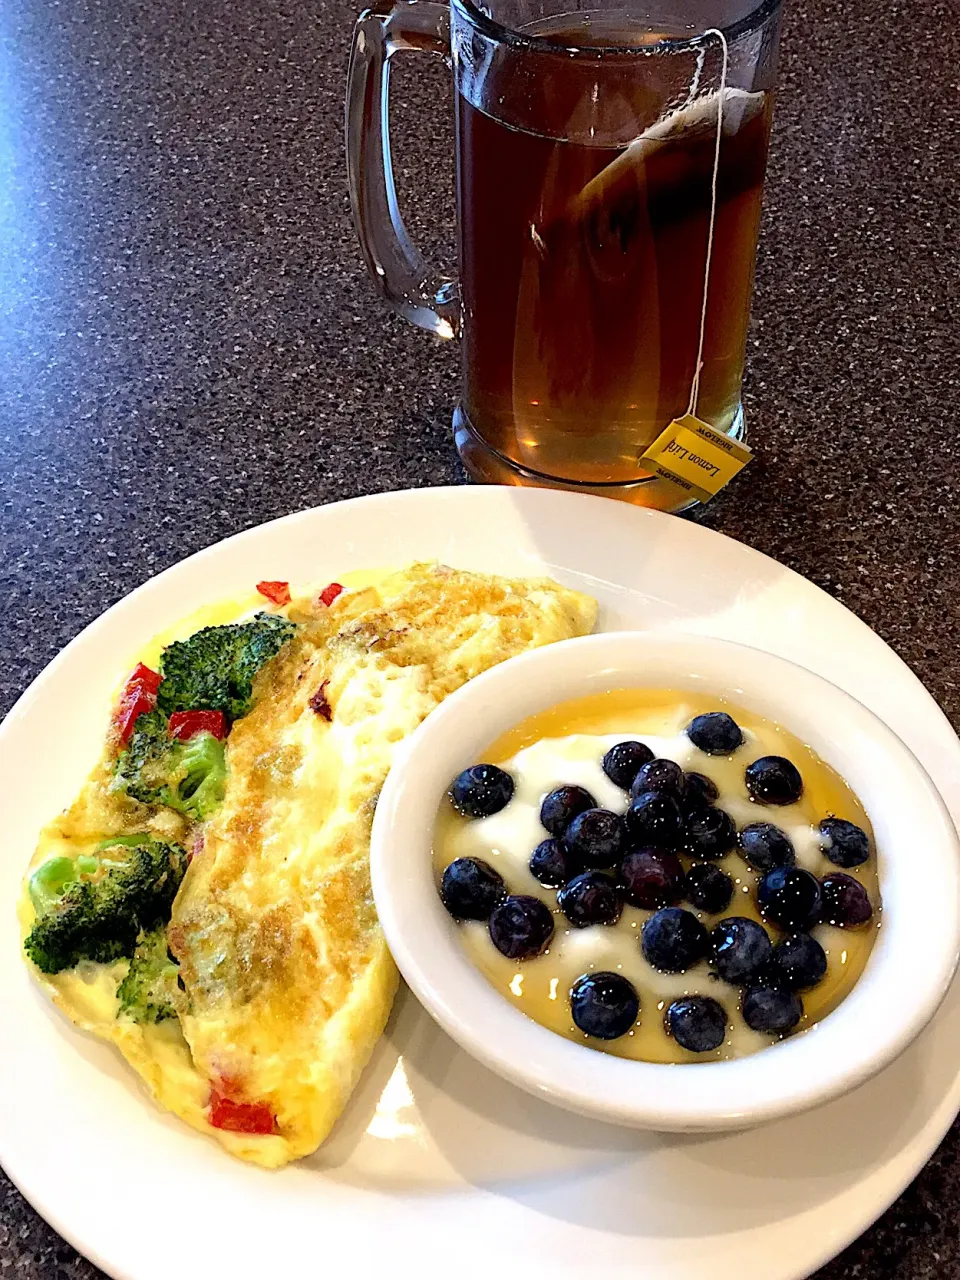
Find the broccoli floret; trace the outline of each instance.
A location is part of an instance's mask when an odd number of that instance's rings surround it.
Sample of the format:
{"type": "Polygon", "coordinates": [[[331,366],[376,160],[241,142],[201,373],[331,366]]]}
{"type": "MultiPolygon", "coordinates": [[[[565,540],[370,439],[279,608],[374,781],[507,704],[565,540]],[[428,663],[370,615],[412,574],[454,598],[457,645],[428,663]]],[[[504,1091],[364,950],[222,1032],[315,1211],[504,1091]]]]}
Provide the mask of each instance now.
{"type": "Polygon", "coordinates": [[[120,753],[115,766],[113,788],[140,802],[152,806],[166,805],[196,820],[205,820],[223,798],[226,771],[223,744],[210,733],[197,734],[184,742],[170,737],[168,716],[175,711],[221,711],[230,722],[249,711],[254,678],[263,665],[275,656],[295,631],[295,625],[279,615],[259,614],[248,623],[206,628],[165,648],[160,665],[163,676],[155,710],[139,715],[128,743],[120,753]]]}
{"type": "Polygon", "coordinates": [[[78,878],[78,867],[72,858],[65,856],[56,856],[48,859],[31,874],[28,884],[31,900],[38,915],[50,909],[63,894],[67,886],[78,878]]]}
{"type": "Polygon", "coordinates": [[[187,866],[186,852],[178,845],[159,842],[144,834],[141,843],[133,847],[115,846],[126,855],[121,861],[100,860],[96,872],[67,884],[63,892],[36,921],[24,944],[26,952],[40,970],[50,975],[75,966],[82,958],[105,963],[133,954],[139,935],[169,921],[172,904],[187,866]]]}
{"type": "Polygon", "coordinates": [[[115,767],[113,788],[124,792],[132,798],[146,804],[155,805],[165,803],[164,794],[169,785],[172,759],[177,753],[177,744],[170,738],[167,717],[157,710],[139,716],[127,745],[119,755],[115,767]]]}
{"type": "Polygon", "coordinates": [[[173,643],[164,649],[160,665],[163,680],[159,688],[157,702],[159,709],[168,714],[178,710],[220,710],[231,722],[250,711],[253,681],[260,669],[279,652],[295,631],[295,624],[280,615],[259,613],[250,622],[204,628],[185,640],[173,643]]]}
{"type": "Polygon", "coordinates": [[[224,745],[210,733],[200,733],[184,742],[172,739],[169,734],[167,717],[159,709],[139,716],[129,742],[116,761],[112,787],[147,805],[166,805],[202,822],[210,815],[223,798],[226,773],[224,745]]]}
{"type": "Polygon", "coordinates": [[[178,970],[177,964],[169,955],[165,931],[162,927],[140,935],[127,973],[117,990],[119,1002],[118,1016],[124,1015],[139,1023],[154,1024],[177,1016],[173,1000],[178,970]]]}
{"type": "Polygon", "coordinates": [[[224,744],[211,733],[203,732],[180,744],[179,767],[183,775],[177,786],[175,799],[168,801],[173,807],[203,822],[223,800],[226,776],[226,768],[224,744]]]}

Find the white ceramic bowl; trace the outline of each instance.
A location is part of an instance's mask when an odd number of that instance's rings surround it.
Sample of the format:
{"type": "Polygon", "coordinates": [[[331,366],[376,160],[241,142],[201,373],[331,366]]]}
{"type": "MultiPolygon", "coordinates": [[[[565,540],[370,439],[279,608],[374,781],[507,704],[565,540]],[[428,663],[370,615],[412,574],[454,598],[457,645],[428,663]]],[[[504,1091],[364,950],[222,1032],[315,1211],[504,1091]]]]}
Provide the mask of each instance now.
{"type": "Polygon", "coordinates": [[[875,715],[833,684],[776,656],[716,639],[618,632],[558,643],[508,661],[467,684],[434,711],[400,751],[379,800],[372,837],[372,886],[386,938],[404,978],[429,1012],[466,1051],[513,1083],[571,1110],[638,1127],[693,1131],[745,1127],[811,1107],[853,1088],[892,1061],[924,1028],[945,995],[960,952],[960,843],[948,813],[924,769],[897,736],[875,715]],[[460,945],[457,926],[440,903],[432,867],[432,829],[450,780],[508,728],[532,714],[572,697],[625,687],[707,690],[784,724],[844,777],[863,803],[875,831],[884,914],[882,926],[861,979],[838,1009],[805,1033],[740,1060],[666,1066],[621,1059],[578,1044],[545,1029],[505,1001],[473,964],[460,945]]]}

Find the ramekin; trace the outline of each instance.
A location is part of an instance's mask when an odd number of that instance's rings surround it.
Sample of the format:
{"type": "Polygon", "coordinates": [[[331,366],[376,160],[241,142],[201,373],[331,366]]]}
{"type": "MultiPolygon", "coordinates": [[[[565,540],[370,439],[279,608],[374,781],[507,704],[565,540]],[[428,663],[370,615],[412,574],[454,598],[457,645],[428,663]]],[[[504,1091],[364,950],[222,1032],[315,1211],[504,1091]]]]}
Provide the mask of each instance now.
{"type": "Polygon", "coordinates": [[[894,1060],[930,1021],[951,983],[960,950],[960,841],[941,798],[918,760],[880,718],[842,690],[809,671],[763,651],[705,637],[615,632],[549,645],[496,666],[445,700],[400,749],[377,805],[371,848],[373,891],[387,942],[407,983],[430,1014],[467,1052],[506,1079],[564,1108],[626,1125],[665,1131],[702,1131],[744,1128],[810,1108],[851,1090],[894,1060]],[[503,998],[472,963],[459,942],[458,927],[441,905],[431,861],[434,821],[451,779],[512,725],[558,702],[604,690],[647,687],[710,692],[783,724],[841,774],[863,803],[876,835],[883,921],[864,972],[842,1005],[809,1030],[743,1059],[667,1066],[622,1059],[565,1039],[533,1021],[503,998]]]}

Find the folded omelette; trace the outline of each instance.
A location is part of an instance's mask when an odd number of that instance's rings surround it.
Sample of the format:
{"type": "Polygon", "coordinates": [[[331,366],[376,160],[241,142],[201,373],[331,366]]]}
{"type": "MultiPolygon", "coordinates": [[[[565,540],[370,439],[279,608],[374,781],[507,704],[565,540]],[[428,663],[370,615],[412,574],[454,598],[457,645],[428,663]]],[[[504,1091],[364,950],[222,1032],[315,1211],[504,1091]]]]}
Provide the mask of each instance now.
{"type": "Polygon", "coordinates": [[[272,1168],[315,1151],[340,1115],[385,1025],[399,979],[377,922],[369,880],[369,837],[376,801],[396,747],[442,699],[482,670],[532,647],[589,632],[596,618],[595,601],[548,580],[512,580],[417,564],[365,588],[292,601],[245,624],[206,629],[191,641],[164,649],[159,673],[138,666],[115,709],[103,757],[74,804],[43,831],[19,908],[26,952],[36,977],[74,1023],[116,1044],[159,1103],[245,1160],[272,1168]]]}

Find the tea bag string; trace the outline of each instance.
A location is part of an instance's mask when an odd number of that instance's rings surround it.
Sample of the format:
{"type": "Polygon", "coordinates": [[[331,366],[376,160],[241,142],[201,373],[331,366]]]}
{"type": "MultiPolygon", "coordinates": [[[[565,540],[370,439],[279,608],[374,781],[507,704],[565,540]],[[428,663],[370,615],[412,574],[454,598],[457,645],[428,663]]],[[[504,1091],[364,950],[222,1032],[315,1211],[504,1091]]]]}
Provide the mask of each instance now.
{"type": "Polygon", "coordinates": [[[711,192],[711,203],[706,252],[705,274],[697,356],[687,413],[695,417],[700,386],[700,380],[703,358],[708,301],[709,282],[716,214],[718,177],[723,124],[723,107],[728,69],[728,47],[726,38],[721,30],[712,27],[703,33],[704,38],[712,35],[718,38],[722,47],[722,65],[718,98],[717,121],[711,192]]]}

